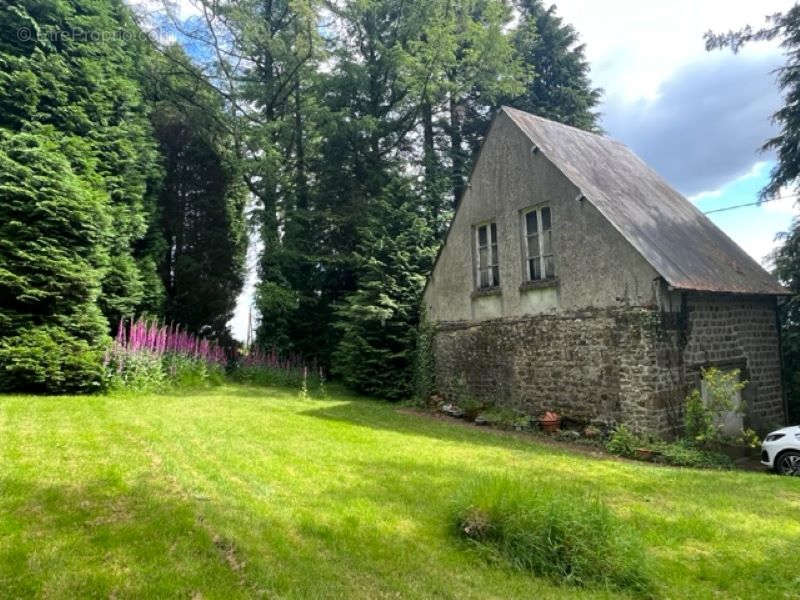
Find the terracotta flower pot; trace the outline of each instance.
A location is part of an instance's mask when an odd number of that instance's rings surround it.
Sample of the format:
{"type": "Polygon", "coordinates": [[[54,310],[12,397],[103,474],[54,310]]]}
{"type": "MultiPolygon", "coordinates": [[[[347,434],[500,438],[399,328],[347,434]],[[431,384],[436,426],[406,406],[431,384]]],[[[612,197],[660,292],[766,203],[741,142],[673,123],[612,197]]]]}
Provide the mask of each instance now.
{"type": "Polygon", "coordinates": [[[558,430],[560,426],[561,421],[561,417],[556,413],[551,411],[547,411],[538,421],[541,429],[546,432],[554,432],[558,430]]]}

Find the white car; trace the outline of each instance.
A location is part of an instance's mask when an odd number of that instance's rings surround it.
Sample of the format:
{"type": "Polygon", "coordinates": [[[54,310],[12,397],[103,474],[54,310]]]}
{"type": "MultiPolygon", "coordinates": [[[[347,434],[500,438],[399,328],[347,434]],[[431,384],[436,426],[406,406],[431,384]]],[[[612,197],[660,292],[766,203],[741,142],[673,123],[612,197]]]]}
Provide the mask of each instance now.
{"type": "Polygon", "coordinates": [[[800,476],[800,426],[790,426],[771,432],[763,439],[761,455],[761,464],[771,468],[779,474],[786,475],[800,476]]]}

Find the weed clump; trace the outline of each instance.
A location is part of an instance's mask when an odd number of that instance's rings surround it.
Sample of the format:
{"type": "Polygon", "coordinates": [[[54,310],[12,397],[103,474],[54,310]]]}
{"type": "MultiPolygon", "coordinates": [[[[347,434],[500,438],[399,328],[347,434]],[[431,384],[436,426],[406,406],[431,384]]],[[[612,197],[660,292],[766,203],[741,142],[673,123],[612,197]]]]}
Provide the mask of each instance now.
{"type": "Polygon", "coordinates": [[[478,481],[463,489],[453,504],[452,526],[457,536],[473,545],[490,560],[504,561],[519,569],[568,585],[611,588],[649,596],[652,589],[642,546],[633,532],[625,528],[601,501],[573,493],[548,491],[511,478],[497,477],[478,481]]]}

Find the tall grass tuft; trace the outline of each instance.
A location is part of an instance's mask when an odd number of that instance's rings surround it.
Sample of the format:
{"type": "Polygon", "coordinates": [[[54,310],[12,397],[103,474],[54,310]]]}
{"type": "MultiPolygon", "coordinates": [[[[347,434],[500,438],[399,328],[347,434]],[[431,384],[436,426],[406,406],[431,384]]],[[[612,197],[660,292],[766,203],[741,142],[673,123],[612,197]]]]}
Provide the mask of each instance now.
{"type": "Polygon", "coordinates": [[[120,322],[116,337],[106,353],[104,363],[111,388],[138,391],[158,391],[167,387],[197,387],[219,383],[223,380],[226,357],[224,350],[212,341],[198,337],[176,326],[161,325],[155,320],[140,318],[126,324],[124,320],[120,322]]]}
{"type": "Polygon", "coordinates": [[[505,561],[517,568],[567,585],[598,587],[628,591],[644,596],[652,596],[652,590],[643,548],[636,535],[621,524],[600,500],[569,492],[548,490],[506,477],[494,477],[473,482],[462,490],[453,503],[452,526],[457,536],[474,545],[483,555],[492,560],[505,561]]]}

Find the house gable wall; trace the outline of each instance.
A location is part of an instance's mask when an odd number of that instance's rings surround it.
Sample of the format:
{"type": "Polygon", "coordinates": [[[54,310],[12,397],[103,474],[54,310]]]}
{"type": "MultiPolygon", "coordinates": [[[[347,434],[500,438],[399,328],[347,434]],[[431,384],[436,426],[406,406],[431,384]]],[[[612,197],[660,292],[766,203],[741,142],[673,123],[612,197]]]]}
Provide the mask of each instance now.
{"type": "Polygon", "coordinates": [[[425,305],[429,318],[434,322],[473,321],[592,308],[605,308],[629,305],[641,306],[655,304],[658,274],[613,227],[588,200],[577,200],[580,191],[540,152],[532,153],[533,144],[504,112],[495,119],[488,135],[426,290],[425,305]],[[553,245],[558,283],[552,287],[522,289],[524,264],[523,257],[522,210],[541,204],[550,205],[553,225],[553,245]],[[498,227],[501,283],[499,293],[476,295],[474,269],[474,225],[495,220],[498,227]]]}

